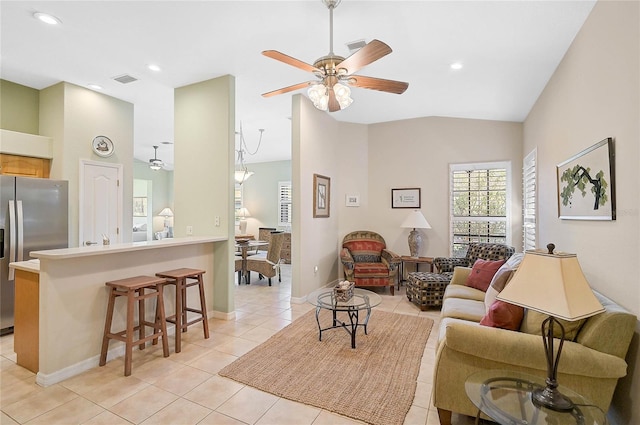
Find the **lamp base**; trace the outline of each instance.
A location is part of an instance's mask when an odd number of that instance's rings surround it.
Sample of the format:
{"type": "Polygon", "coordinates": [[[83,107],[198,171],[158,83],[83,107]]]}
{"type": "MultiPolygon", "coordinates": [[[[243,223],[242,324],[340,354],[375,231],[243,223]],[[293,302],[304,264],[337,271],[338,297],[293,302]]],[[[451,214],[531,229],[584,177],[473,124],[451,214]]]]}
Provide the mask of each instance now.
{"type": "Polygon", "coordinates": [[[568,398],[561,393],[554,386],[546,385],[548,386],[542,389],[537,389],[532,392],[532,402],[538,407],[542,407],[561,412],[567,412],[572,411],[575,407],[574,403],[568,398]]]}
{"type": "Polygon", "coordinates": [[[410,257],[418,258],[422,243],[422,238],[420,233],[414,229],[410,233],[408,237],[408,241],[410,253],[410,257]]]}
{"type": "Polygon", "coordinates": [[[239,231],[241,235],[245,235],[246,234],[247,224],[247,220],[243,219],[242,218],[239,222],[239,231]]]}

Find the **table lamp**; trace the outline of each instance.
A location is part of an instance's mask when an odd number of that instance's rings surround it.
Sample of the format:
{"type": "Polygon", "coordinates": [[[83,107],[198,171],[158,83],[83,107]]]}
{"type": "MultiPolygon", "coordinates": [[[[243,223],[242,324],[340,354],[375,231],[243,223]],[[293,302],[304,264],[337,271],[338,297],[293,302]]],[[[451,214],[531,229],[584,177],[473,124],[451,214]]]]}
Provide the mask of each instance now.
{"type": "Polygon", "coordinates": [[[561,253],[554,253],[555,244],[547,244],[547,250],[526,251],[520,266],[507,286],[497,297],[497,299],[548,315],[541,325],[542,336],[547,363],[546,387],[533,390],[532,400],[535,405],[558,411],[571,411],[575,407],[572,401],[558,390],[557,374],[559,361],[565,336],[564,326],[556,319],[575,321],[601,313],[605,310],[593,293],[582,271],[575,254],[561,253]],[[554,327],[559,327],[561,336],[556,354],[554,348],[554,327]]]}
{"type": "Polygon", "coordinates": [[[411,257],[418,257],[422,244],[422,235],[415,229],[420,228],[430,229],[431,227],[420,210],[414,210],[404,221],[401,226],[403,228],[412,228],[413,230],[409,233],[408,240],[409,248],[411,257]]]}
{"type": "Polygon", "coordinates": [[[241,235],[246,235],[247,223],[246,217],[250,217],[250,213],[247,208],[243,207],[238,210],[238,216],[240,217],[239,224],[239,231],[241,235]]]}
{"type": "Polygon", "coordinates": [[[169,207],[165,207],[158,215],[164,217],[164,229],[167,233],[167,237],[172,237],[172,226],[170,226],[170,218],[174,216],[173,212],[172,211],[169,207]]]}

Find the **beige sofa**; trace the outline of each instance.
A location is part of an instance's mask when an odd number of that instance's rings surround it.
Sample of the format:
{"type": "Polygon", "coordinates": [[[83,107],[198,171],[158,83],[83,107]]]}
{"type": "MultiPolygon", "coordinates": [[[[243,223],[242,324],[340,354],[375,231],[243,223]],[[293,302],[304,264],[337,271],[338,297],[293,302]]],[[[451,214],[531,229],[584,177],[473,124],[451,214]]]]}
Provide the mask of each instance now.
{"type": "MultiPolygon", "coordinates": [[[[465,380],[470,374],[487,369],[512,370],[542,377],[547,375],[545,355],[541,336],[523,332],[524,322],[519,332],[479,325],[485,313],[484,292],[464,285],[472,268],[457,267],[444,295],[434,373],[433,403],[438,410],[441,424],[451,424],[451,411],[471,416],[477,415],[477,410],[465,393],[465,380]]],[[[636,324],[636,317],[602,295],[595,293],[605,308],[605,312],[587,319],[578,332],[575,341],[565,341],[559,365],[558,382],[584,396],[606,412],[609,407],[618,379],[626,375],[627,369],[625,358],[636,324]]]]}

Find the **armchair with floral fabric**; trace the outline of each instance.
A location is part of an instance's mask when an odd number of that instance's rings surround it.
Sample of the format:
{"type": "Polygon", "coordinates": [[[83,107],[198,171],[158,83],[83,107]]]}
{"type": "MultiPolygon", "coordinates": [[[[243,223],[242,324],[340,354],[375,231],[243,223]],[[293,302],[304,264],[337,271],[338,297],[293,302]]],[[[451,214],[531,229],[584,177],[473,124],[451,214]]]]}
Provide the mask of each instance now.
{"type": "Polygon", "coordinates": [[[387,249],[384,238],[375,232],[367,231],[356,231],[348,234],[344,237],[340,257],[343,267],[345,279],[354,282],[356,287],[390,286],[391,295],[394,295],[394,287],[400,261],[400,256],[387,249]]]}

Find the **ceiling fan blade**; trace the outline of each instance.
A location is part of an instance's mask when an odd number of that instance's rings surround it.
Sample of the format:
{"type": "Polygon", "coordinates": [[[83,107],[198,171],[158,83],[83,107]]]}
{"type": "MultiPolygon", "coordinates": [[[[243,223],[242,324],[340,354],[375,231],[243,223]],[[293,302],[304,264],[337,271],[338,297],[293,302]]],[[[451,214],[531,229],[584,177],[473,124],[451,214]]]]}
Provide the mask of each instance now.
{"type": "Polygon", "coordinates": [[[328,91],[329,95],[328,110],[331,112],[335,112],[341,110],[340,104],[339,103],[335,95],[335,93],[333,89],[329,89],[328,91]]]}
{"type": "Polygon", "coordinates": [[[263,55],[268,57],[282,62],[289,65],[296,67],[305,71],[322,73],[322,71],[314,66],[282,53],[275,50],[267,50],[262,52],[263,55]]]}
{"type": "Polygon", "coordinates": [[[379,59],[392,52],[392,49],[386,44],[378,40],[374,39],[359,50],[347,58],[337,65],[338,69],[345,69],[347,74],[352,74],[371,63],[379,59]]]}
{"type": "Polygon", "coordinates": [[[352,75],[345,80],[352,86],[362,88],[370,89],[398,94],[402,94],[408,87],[409,83],[392,80],[356,75],[352,75]]]}
{"type": "Polygon", "coordinates": [[[304,83],[299,83],[294,85],[278,89],[270,92],[264,93],[261,95],[264,97],[269,97],[289,92],[301,89],[306,87],[313,83],[310,82],[302,82],[304,83]]]}

